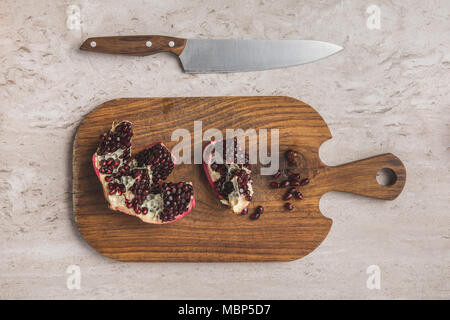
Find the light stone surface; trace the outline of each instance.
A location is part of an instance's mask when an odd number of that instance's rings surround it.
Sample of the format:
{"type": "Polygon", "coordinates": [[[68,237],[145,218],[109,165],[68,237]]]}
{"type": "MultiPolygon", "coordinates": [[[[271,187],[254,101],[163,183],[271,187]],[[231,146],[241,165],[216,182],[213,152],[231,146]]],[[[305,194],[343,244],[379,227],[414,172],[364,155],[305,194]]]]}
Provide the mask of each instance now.
{"type": "Polygon", "coordinates": [[[0,298],[134,299],[231,298],[257,299],[350,298],[376,299],[387,298],[450,298],[450,219],[449,215],[450,107],[450,0],[422,1],[299,1],[295,0],[221,1],[150,1],[97,1],[79,0],[51,1],[1,0],[0,5],[0,153],[0,298]],[[305,258],[289,263],[202,264],[168,263],[141,264],[116,262],[98,254],[82,240],[74,223],[71,198],[71,159],[73,136],[83,117],[104,101],[121,97],[204,96],[211,95],[288,95],[313,105],[327,122],[334,137],[322,146],[320,153],[325,163],[334,165],[387,152],[396,154],[407,166],[407,184],[401,196],[393,201],[381,201],[347,194],[327,193],[319,205],[323,214],[335,220],[332,229],[321,246],[305,258]],[[130,57],[79,52],[78,47],[87,36],[156,34],[204,38],[317,39],[343,45],[346,49],[337,55],[315,63],[286,69],[250,73],[189,75],[182,72],[175,57],[163,54],[146,57],[130,57]],[[368,265],[379,265],[381,272],[381,290],[369,290],[366,286],[368,265]],[[66,284],[70,264],[81,268],[81,289],[69,290],[66,284]],[[379,5],[381,21],[380,30],[367,28],[367,6],[379,5]],[[71,30],[67,23],[71,4],[80,7],[81,25],[79,30],[71,30]]]}

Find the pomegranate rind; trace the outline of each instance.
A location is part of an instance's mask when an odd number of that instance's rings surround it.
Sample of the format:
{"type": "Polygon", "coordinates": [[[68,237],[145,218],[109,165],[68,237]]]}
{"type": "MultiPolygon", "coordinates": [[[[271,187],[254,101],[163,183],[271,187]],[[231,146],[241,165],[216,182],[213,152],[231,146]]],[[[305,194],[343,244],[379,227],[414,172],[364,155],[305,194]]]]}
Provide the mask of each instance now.
{"type": "MultiPolygon", "coordinates": [[[[109,195],[107,185],[108,184],[105,179],[106,174],[102,175],[99,170],[100,165],[97,153],[93,153],[92,160],[93,167],[98,179],[101,183],[104,196],[108,203],[109,209],[120,212],[128,215],[137,217],[141,220],[146,223],[155,224],[167,224],[172,223],[181,219],[191,212],[195,207],[195,200],[194,191],[192,188],[192,195],[188,206],[186,211],[178,215],[172,220],[165,222],[158,218],[157,220],[149,219],[151,215],[147,214],[138,214],[134,212],[132,208],[127,208],[125,205],[121,206],[113,206],[109,200],[109,195]]],[[[158,144],[162,145],[170,154],[175,167],[176,163],[176,157],[172,153],[162,142],[156,142],[147,146],[144,150],[152,147],[158,144]]],[[[192,182],[185,182],[189,184],[192,186],[192,182]]],[[[129,121],[121,121],[126,122],[132,123],[129,121]]],[[[134,159],[134,156],[131,158],[134,159]]]]}

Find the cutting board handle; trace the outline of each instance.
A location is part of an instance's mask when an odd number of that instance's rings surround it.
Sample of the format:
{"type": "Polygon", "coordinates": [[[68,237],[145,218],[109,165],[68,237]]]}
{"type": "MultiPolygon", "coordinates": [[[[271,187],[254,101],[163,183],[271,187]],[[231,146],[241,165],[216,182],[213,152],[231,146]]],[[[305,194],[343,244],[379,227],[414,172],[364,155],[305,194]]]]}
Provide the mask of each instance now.
{"type": "Polygon", "coordinates": [[[169,52],[179,56],[183,50],[186,44],[186,39],[165,36],[153,35],[137,35],[135,36],[121,36],[95,37],[89,38],[81,45],[80,49],[83,50],[103,53],[122,54],[140,56],[144,56],[162,52],[169,52]]]}
{"type": "Polygon", "coordinates": [[[388,153],[334,167],[328,167],[327,174],[327,181],[329,184],[329,191],[338,191],[347,192],[380,199],[389,200],[393,200],[401,193],[406,181],[406,169],[402,162],[392,154],[388,153]],[[377,173],[381,168],[389,178],[386,185],[379,184],[377,180],[377,173]]]}

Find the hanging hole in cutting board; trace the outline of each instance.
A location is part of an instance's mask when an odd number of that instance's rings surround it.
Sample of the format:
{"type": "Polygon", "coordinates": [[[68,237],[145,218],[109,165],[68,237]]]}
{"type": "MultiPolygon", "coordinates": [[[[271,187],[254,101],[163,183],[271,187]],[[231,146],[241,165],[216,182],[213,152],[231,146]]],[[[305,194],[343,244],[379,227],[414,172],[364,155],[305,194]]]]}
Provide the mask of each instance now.
{"type": "Polygon", "coordinates": [[[397,176],[393,170],[388,168],[383,168],[379,170],[376,175],[376,179],[379,184],[383,186],[389,186],[394,185],[397,180],[397,176]]]}

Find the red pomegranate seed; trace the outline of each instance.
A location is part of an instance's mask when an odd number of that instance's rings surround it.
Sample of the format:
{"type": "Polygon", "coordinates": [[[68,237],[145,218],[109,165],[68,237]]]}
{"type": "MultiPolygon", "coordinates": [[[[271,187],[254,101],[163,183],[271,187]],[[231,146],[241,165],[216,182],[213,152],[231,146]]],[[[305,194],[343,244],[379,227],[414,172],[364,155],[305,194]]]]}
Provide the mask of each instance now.
{"type": "Polygon", "coordinates": [[[256,212],[251,215],[250,216],[251,219],[254,220],[258,219],[260,216],[260,214],[256,212]]]}
{"type": "Polygon", "coordinates": [[[293,162],[295,158],[296,154],[297,153],[292,150],[289,150],[285,152],[285,156],[286,158],[289,162],[293,162]]]}
{"type": "Polygon", "coordinates": [[[298,192],[294,193],[295,198],[299,200],[303,200],[304,197],[303,196],[301,192],[298,192]]]}
{"type": "Polygon", "coordinates": [[[291,210],[295,207],[290,203],[288,202],[286,203],[285,203],[284,207],[289,210],[291,210]]]}
{"type": "Polygon", "coordinates": [[[274,179],[278,179],[281,175],[281,171],[279,170],[274,174],[273,178],[274,176],[274,179]]]}
{"type": "Polygon", "coordinates": [[[255,212],[259,214],[263,214],[264,210],[264,207],[260,206],[256,207],[256,208],[255,212]]]}
{"type": "Polygon", "coordinates": [[[241,213],[243,215],[247,215],[248,213],[248,208],[247,207],[243,209],[241,213]]]}
{"type": "Polygon", "coordinates": [[[300,186],[304,186],[308,184],[309,184],[310,180],[307,178],[303,179],[300,181],[300,186]]]}
{"type": "Polygon", "coordinates": [[[290,185],[290,181],[289,180],[285,180],[280,183],[280,187],[284,188],[289,186],[290,185]]]}
{"type": "Polygon", "coordinates": [[[293,174],[290,174],[288,178],[291,180],[299,180],[300,178],[300,174],[296,173],[291,173],[293,174]]]}
{"type": "Polygon", "coordinates": [[[292,188],[289,188],[287,192],[293,194],[295,194],[297,191],[298,190],[294,187],[290,187],[292,188]]]}
{"type": "Polygon", "coordinates": [[[300,184],[301,183],[297,180],[290,180],[290,185],[295,186],[299,186],[300,184]]]}
{"type": "Polygon", "coordinates": [[[283,200],[290,200],[293,196],[293,194],[291,193],[286,193],[283,198],[283,200]]]}

